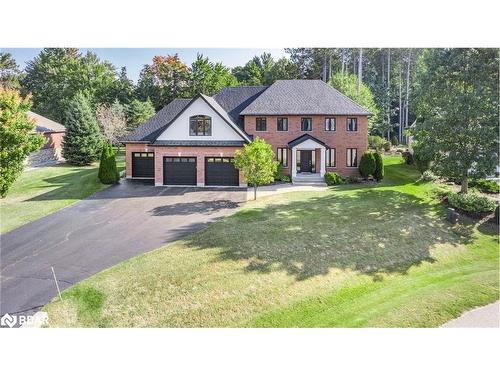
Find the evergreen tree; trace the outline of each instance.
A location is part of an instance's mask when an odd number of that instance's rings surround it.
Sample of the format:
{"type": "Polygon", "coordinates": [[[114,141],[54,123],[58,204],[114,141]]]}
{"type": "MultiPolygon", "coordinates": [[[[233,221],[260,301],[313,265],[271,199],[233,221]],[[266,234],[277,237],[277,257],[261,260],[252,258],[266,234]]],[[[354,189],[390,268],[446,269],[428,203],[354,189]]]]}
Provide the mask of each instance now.
{"type": "Polygon", "coordinates": [[[155,114],[155,110],[152,102],[148,99],[145,101],[141,101],[137,99],[133,99],[131,103],[126,106],[127,128],[130,131],[135,129],[141,124],[145,122],[155,114]]]}
{"type": "Polygon", "coordinates": [[[367,178],[371,175],[373,176],[375,172],[376,168],[376,161],[373,152],[367,151],[362,156],[359,165],[359,171],[362,177],[367,178]]]}
{"type": "Polygon", "coordinates": [[[378,152],[376,152],[372,155],[374,155],[375,163],[375,170],[373,174],[373,176],[377,181],[381,181],[383,179],[384,175],[384,167],[382,155],[378,152]]]}
{"type": "Polygon", "coordinates": [[[27,113],[31,106],[30,97],[22,98],[17,91],[5,88],[0,86],[0,196],[5,197],[9,189],[22,172],[26,158],[30,153],[39,149],[44,144],[44,138],[40,135],[36,134],[34,122],[29,120],[27,113]]]}
{"type": "Polygon", "coordinates": [[[116,164],[115,153],[111,145],[107,143],[104,143],[101,155],[98,176],[99,180],[104,184],[116,184],[119,180],[119,173],[116,164]]]}
{"type": "Polygon", "coordinates": [[[66,130],[66,134],[63,141],[63,148],[62,152],[63,156],[70,164],[79,165],[87,165],[97,160],[101,149],[103,139],[95,116],[93,112],[88,99],[82,93],[78,93],[68,104],[65,113],[66,123],[65,121],[66,130]]]}

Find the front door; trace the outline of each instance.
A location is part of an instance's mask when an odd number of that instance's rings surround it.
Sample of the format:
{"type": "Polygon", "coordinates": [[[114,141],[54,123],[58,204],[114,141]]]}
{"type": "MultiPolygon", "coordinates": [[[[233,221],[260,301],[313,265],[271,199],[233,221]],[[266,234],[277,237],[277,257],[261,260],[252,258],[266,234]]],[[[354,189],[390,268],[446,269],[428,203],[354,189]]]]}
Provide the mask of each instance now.
{"type": "Polygon", "coordinates": [[[300,172],[312,172],[312,150],[300,150],[300,172]]]}

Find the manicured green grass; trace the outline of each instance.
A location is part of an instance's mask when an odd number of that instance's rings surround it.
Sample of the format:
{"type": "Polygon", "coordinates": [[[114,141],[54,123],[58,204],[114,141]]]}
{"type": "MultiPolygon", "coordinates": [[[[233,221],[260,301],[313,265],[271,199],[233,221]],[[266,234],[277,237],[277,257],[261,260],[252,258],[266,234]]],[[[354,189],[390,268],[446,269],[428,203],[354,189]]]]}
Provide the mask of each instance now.
{"type": "Polygon", "coordinates": [[[55,300],[45,307],[51,326],[235,327],[434,327],[458,316],[464,311],[499,299],[497,226],[464,220],[453,228],[444,220],[445,210],[434,197],[437,185],[416,183],[419,175],[413,168],[404,165],[400,157],[388,157],[386,161],[386,179],[381,184],[364,184],[333,187],[326,192],[292,193],[267,197],[249,203],[238,212],[182,240],[122,263],[90,278],[63,293],[63,302],[55,300]]]}
{"type": "MultiPolygon", "coordinates": [[[[60,164],[52,166],[42,167],[24,171],[8,193],[7,197],[0,200],[0,232],[4,233],[56,211],[109,186],[100,183],[97,177],[98,169],[98,162],[95,166],[83,167],[77,167],[66,164],[60,164]]],[[[124,169],[124,154],[122,150],[117,157],[117,165],[120,171],[124,169]]]]}

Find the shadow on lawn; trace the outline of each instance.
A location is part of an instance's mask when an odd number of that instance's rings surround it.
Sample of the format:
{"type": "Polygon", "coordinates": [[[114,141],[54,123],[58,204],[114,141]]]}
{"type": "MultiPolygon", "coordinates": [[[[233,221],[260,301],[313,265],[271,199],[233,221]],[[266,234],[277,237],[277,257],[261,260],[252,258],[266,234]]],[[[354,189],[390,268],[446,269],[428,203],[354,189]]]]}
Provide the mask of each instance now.
{"type": "Polygon", "coordinates": [[[360,190],[349,195],[330,195],[310,198],[302,201],[272,205],[262,208],[245,209],[206,230],[186,239],[188,245],[199,250],[215,247],[221,248],[218,260],[246,261],[246,271],[267,273],[278,270],[283,270],[301,280],[329,272],[331,268],[350,269],[372,275],[376,281],[384,277],[380,273],[405,273],[411,266],[434,261],[430,253],[432,247],[444,242],[455,246],[470,241],[473,225],[465,225],[452,230],[443,219],[444,210],[437,205],[429,205],[412,195],[391,191],[360,190]]]}

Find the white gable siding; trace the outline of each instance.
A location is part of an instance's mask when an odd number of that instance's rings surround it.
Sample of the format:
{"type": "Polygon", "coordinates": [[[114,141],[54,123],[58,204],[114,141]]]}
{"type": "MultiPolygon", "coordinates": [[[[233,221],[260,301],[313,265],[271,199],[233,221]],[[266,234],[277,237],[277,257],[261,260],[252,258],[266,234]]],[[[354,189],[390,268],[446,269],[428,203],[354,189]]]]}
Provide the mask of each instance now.
{"type": "Polygon", "coordinates": [[[201,98],[198,98],[156,139],[159,140],[228,140],[241,141],[242,137],[201,98]],[[189,118],[196,115],[207,115],[211,117],[212,121],[212,136],[189,136],[189,118]]]}

